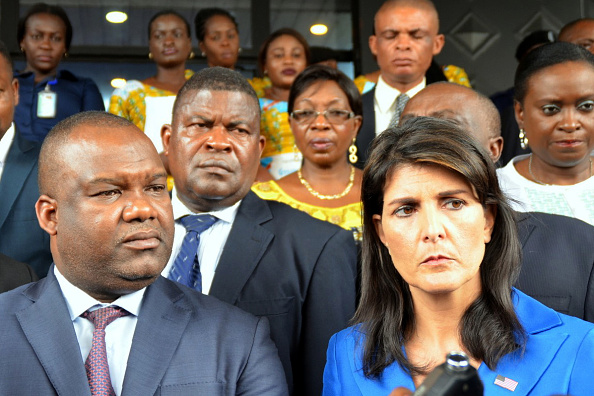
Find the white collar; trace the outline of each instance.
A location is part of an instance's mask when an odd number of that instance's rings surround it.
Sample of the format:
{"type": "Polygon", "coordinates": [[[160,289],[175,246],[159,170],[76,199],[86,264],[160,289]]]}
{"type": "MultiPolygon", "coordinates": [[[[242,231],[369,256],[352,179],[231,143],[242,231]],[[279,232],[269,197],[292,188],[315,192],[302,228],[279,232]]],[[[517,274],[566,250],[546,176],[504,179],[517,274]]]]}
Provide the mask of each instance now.
{"type": "MultiPolygon", "coordinates": [[[[402,92],[395,88],[387,84],[380,74],[375,90],[375,95],[374,95],[376,104],[382,113],[387,112],[393,105],[396,99],[402,92]]],[[[419,84],[407,91],[405,93],[411,98],[423,89],[426,85],[426,79],[424,76],[422,80],[419,84]]]]}
{"type": "Polygon", "coordinates": [[[0,140],[0,164],[5,162],[10,148],[15,136],[15,130],[14,123],[11,123],[11,125],[0,140]]]}
{"type": "Polygon", "coordinates": [[[112,303],[102,303],[89,295],[66,279],[54,264],[54,273],[64,296],[70,315],[72,322],[86,311],[95,306],[104,307],[114,305],[124,309],[133,315],[138,316],[146,287],[134,292],[121,296],[112,303]]]}

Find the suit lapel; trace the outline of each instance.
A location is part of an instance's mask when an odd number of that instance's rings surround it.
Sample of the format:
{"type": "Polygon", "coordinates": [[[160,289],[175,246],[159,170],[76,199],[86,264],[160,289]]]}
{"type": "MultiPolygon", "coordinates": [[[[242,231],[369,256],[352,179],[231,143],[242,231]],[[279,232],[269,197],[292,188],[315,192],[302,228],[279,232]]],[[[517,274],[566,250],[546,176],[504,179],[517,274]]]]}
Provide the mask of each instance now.
{"type": "Polygon", "coordinates": [[[368,155],[367,151],[369,150],[372,141],[375,137],[375,116],[374,103],[375,87],[367,92],[362,97],[363,119],[363,123],[356,138],[356,144],[358,151],[359,160],[357,163],[357,167],[363,168],[367,159],[368,155]]]}
{"type": "Polygon", "coordinates": [[[33,349],[57,393],[63,395],[91,395],[78,342],[66,303],[51,268],[48,276],[24,292],[35,302],[27,308],[17,313],[17,318],[25,335],[33,349]]]}
{"type": "Polygon", "coordinates": [[[23,187],[26,180],[34,169],[37,162],[38,152],[35,148],[38,146],[34,143],[23,139],[17,131],[15,131],[15,138],[8,152],[5,166],[0,179],[0,227],[1,229],[23,187]]]}
{"type": "Polygon", "coordinates": [[[191,307],[185,300],[184,294],[178,288],[160,276],[152,285],[147,288],[139,315],[128,360],[122,391],[122,395],[153,395],[157,390],[168,368],[193,312],[191,307]]]}
{"type": "Polygon", "coordinates": [[[522,247],[525,247],[527,242],[535,228],[535,218],[528,213],[519,212],[517,213],[518,219],[517,223],[518,229],[518,234],[522,247]]]}
{"type": "Polygon", "coordinates": [[[232,305],[236,303],[241,291],[249,279],[274,236],[271,232],[260,225],[273,217],[267,204],[250,191],[240,205],[230,233],[220,258],[209,294],[232,305]]]}

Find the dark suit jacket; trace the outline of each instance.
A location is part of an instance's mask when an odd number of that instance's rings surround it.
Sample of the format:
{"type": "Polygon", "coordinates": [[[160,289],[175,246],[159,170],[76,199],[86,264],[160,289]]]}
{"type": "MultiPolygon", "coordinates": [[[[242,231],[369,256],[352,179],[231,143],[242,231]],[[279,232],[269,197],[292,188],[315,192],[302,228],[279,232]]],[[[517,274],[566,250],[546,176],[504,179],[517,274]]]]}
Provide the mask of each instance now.
{"type": "Polygon", "coordinates": [[[240,205],[229,236],[220,258],[209,294],[243,309],[257,316],[267,316],[270,322],[272,339],[276,344],[285,369],[290,392],[296,395],[317,395],[321,394],[326,347],[332,334],[346,327],[355,307],[356,249],[352,233],[332,224],[314,219],[305,213],[278,202],[262,200],[250,191],[240,205]]]}
{"type": "Polygon", "coordinates": [[[35,204],[39,196],[37,180],[37,163],[40,146],[36,143],[25,140],[17,130],[13,143],[9,150],[0,182],[0,252],[14,259],[31,265],[39,277],[45,276],[52,262],[48,234],[40,228],[36,217],[35,204]]]}
{"type": "Polygon", "coordinates": [[[523,261],[521,272],[516,287],[542,303],[559,312],[594,322],[594,227],[580,220],[563,216],[533,212],[517,214],[520,216],[518,223],[519,235],[522,245],[523,261]]]}
{"type": "MultiPolygon", "coordinates": [[[[235,308],[161,277],[146,289],[135,331],[124,377],[122,395],[233,395],[237,394],[262,395],[286,395],[287,391],[282,368],[276,349],[270,339],[267,321],[256,318],[235,308]]],[[[0,295],[0,334],[3,338],[0,347],[0,395],[90,395],[83,359],[65,300],[54,274],[51,270],[47,278],[0,295]]]]}
{"type": "Polygon", "coordinates": [[[19,262],[7,256],[0,254],[0,293],[2,293],[13,289],[19,286],[38,280],[37,276],[30,266],[24,263],[19,262]]]}

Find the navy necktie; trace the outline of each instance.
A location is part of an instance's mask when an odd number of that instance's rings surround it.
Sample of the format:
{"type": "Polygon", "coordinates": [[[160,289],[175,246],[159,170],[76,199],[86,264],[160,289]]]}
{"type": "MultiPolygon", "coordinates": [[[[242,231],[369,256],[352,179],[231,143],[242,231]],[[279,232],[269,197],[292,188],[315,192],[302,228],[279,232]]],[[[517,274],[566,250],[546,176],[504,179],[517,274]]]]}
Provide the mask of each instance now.
{"type": "Polygon", "coordinates": [[[218,219],[211,215],[191,215],[180,218],[179,222],[186,228],[186,233],[180,251],[177,256],[168,277],[173,280],[202,292],[202,280],[198,258],[198,250],[200,239],[200,234],[212,226],[218,219]]]}

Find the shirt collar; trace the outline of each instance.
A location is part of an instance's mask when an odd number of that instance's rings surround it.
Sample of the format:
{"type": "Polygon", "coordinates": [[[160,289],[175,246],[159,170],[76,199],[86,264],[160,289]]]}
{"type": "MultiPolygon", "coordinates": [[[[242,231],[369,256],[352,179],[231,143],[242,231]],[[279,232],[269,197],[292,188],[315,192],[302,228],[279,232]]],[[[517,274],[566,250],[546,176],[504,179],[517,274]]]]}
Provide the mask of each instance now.
{"type": "Polygon", "coordinates": [[[59,284],[62,292],[65,298],[72,322],[86,311],[93,307],[100,308],[113,305],[124,309],[133,315],[138,316],[146,287],[135,292],[120,296],[118,299],[111,303],[103,303],[90,296],[85,292],[74,285],[63,276],[54,264],[54,273],[59,284]]]}
{"type": "MultiPolygon", "coordinates": [[[[380,74],[376,87],[375,92],[375,100],[376,104],[383,113],[387,112],[393,105],[396,99],[402,92],[386,83],[380,74]],[[382,98],[379,101],[378,98],[382,98]]],[[[411,98],[423,89],[426,85],[426,79],[424,76],[422,80],[419,84],[407,91],[405,93],[411,98]]]]}
{"type": "Polygon", "coordinates": [[[0,164],[3,164],[6,160],[8,153],[15,136],[15,132],[14,123],[11,123],[11,125],[4,135],[0,140],[0,164]]]}
{"type": "MultiPolygon", "coordinates": [[[[232,224],[235,218],[240,204],[242,200],[240,200],[232,206],[217,210],[204,213],[210,214],[222,221],[227,223],[232,224]]],[[[172,191],[172,199],[173,213],[176,220],[186,215],[192,215],[197,213],[192,211],[184,205],[177,195],[175,186],[172,191]]]]}

